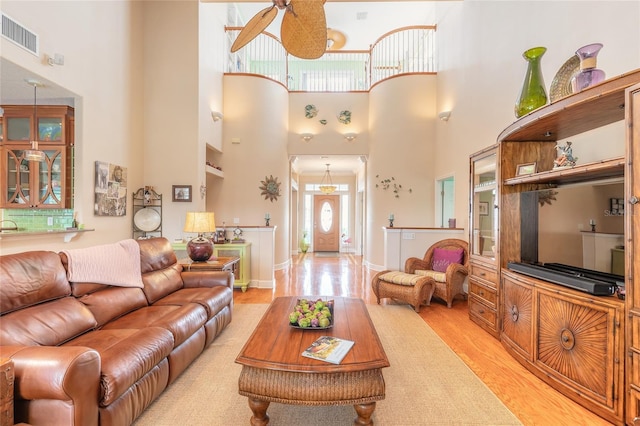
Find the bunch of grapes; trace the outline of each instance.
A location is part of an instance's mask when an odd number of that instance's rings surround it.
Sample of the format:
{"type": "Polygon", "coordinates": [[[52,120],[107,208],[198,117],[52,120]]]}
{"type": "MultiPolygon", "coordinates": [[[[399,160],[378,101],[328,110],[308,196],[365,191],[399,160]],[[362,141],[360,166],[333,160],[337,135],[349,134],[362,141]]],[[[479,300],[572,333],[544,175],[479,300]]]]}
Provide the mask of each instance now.
{"type": "Polygon", "coordinates": [[[292,325],[296,325],[302,328],[315,328],[320,327],[325,328],[331,325],[332,317],[332,301],[325,302],[319,298],[315,301],[310,301],[306,299],[300,299],[289,316],[289,320],[292,325]]]}

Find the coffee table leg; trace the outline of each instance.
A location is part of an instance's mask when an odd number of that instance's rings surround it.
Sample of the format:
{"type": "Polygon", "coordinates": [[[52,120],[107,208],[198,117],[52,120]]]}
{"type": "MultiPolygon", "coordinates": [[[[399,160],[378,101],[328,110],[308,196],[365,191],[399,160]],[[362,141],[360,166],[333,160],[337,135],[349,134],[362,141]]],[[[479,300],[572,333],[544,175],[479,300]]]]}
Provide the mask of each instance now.
{"type": "Polygon", "coordinates": [[[354,407],[358,416],[354,421],[354,425],[359,425],[368,426],[373,424],[371,417],[375,409],[376,403],[374,402],[364,404],[355,404],[354,407]]]}
{"type": "Polygon", "coordinates": [[[249,406],[253,413],[250,424],[253,426],[266,426],[269,422],[269,417],[266,411],[267,411],[270,401],[264,401],[248,397],[249,406]]]}

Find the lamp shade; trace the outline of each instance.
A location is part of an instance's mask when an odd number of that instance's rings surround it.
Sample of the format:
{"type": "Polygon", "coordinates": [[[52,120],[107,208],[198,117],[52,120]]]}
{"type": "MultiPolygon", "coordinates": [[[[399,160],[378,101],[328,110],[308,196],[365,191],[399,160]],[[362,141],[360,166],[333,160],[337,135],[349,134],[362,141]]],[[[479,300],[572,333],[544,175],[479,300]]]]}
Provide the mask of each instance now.
{"type": "Polygon", "coordinates": [[[215,217],[213,212],[187,212],[185,224],[184,228],[184,232],[197,233],[213,232],[216,231],[215,217]]]}
{"type": "Polygon", "coordinates": [[[187,212],[187,214],[184,228],[184,232],[189,232],[198,233],[198,237],[191,240],[187,243],[187,254],[194,262],[201,262],[209,260],[213,252],[213,243],[209,238],[204,238],[202,234],[206,232],[216,232],[214,212],[187,212]]]}

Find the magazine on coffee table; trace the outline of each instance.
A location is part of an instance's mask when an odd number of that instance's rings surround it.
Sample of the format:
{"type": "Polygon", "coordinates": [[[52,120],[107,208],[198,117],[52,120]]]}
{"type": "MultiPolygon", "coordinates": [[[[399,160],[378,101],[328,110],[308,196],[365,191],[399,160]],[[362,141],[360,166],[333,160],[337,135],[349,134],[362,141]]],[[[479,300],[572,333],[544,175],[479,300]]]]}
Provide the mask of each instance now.
{"type": "Polygon", "coordinates": [[[346,340],[331,336],[321,336],[308,347],[302,354],[302,356],[335,364],[339,364],[349,351],[354,344],[354,341],[346,340]]]}

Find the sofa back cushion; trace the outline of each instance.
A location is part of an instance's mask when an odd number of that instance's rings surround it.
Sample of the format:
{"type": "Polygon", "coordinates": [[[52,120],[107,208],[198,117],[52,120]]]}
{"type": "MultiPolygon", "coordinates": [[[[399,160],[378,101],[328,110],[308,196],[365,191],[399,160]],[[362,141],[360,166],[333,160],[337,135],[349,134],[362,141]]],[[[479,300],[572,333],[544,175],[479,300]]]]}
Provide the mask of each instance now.
{"type": "Polygon", "coordinates": [[[14,311],[45,302],[62,298],[71,295],[71,288],[66,276],[66,272],[57,253],[46,251],[31,251],[22,253],[0,256],[0,316],[14,311]]]}
{"type": "Polygon", "coordinates": [[[169,241],[165,238],[160,237],[142,240],[138,240],[140,251],[142,279],[144,284],[143,290],[149,303],[151,304],[183,287],[183,281],[181,276],[182,266],[177,263],[177,259],[169,241]]]}
{"type": "Polygon", "coordinates": [[[89,309],[73,297],[71,296],[24,308],[4,315],[0,319],[0,345],[55,346],[62,344],[94,328],[97,323],[89,309]]]}
{"type": "Polygon", "coordinates": [[[73,295],[91,311],[96,320],[99,327],[130,312],[148,305],[147,301],[142,289],[97,284],[81,283],[71,283],[73,291],[73,295]]]}

